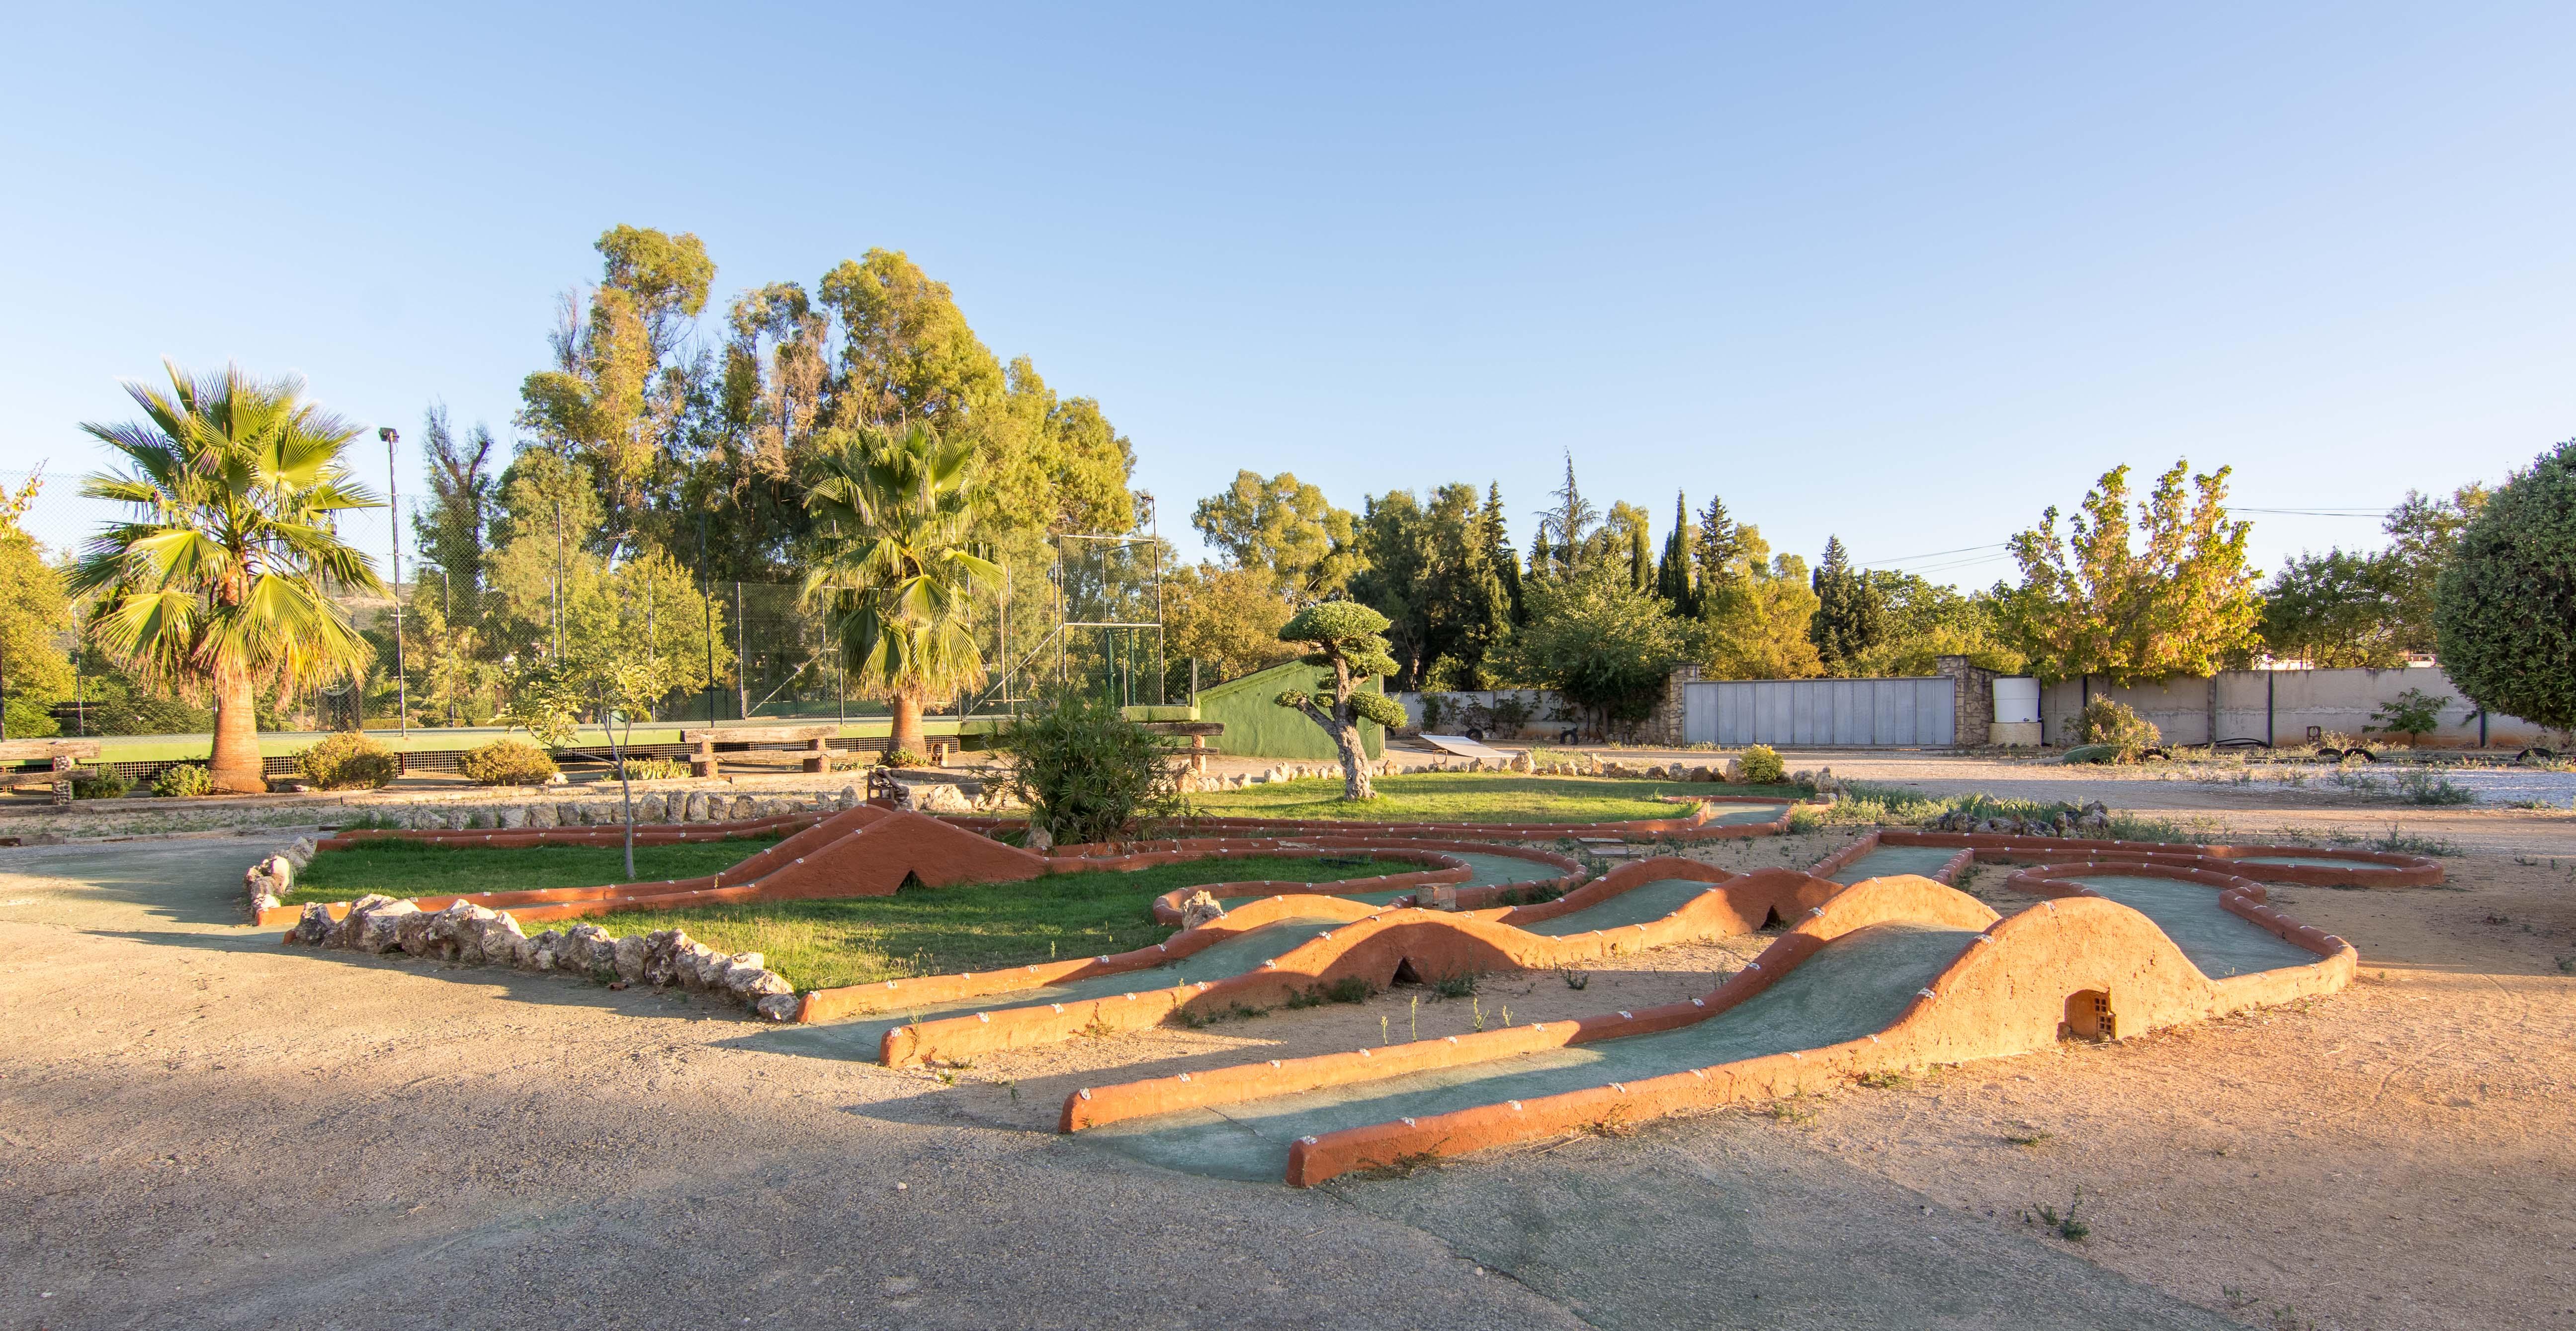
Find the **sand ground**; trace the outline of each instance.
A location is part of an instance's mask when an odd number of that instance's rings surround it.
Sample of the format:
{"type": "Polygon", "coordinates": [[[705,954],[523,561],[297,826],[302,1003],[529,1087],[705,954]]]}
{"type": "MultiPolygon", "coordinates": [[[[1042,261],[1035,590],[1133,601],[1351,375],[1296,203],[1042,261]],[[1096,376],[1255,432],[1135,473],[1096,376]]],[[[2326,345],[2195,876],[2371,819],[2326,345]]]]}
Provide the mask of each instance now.
{"type": "MultiPolygon", "coordinates": [[[[1937,1070],[1906,1083],[1492,1153],[1415,1176],[1302,1191],[1163,1173],[1046,1131],[1064,1094],[1083,1084],[1468,1029],[1476,1019],[1542,1020],[1702,991],[1767,940],[1726,938],[1598,968],[1580,992],[1553,975],[1489,978],[1471,1002],[1401,990],[1361,1003],[1028,1051],[939,1075],[777,1050],[772,1033],[703,1000],[462,968],[287,950],[231,921],[240,868],[267,838],[0,850],[0,1326],[1120,1326],[2371,1327],[2576,1325],[2576,1159],[2565,1145],[2576,1122],[2576,836],[2541,816],[2525,852],[2451,858],[2445,888],[2372,892],[2283,888],[2275,900],[2361,948],[2364,979],[2343,994],[2166,1034],[1937,1070]],[[2091,1232],[2072,1242],[2025,1217],[2072,1205],[2091,1232]]],[[[1711,847],[1729,868],[1814,861],[1851,832],[1711,847]]],[[[2008,909],[1991,868],[1966,886],[2008,909]]]]}

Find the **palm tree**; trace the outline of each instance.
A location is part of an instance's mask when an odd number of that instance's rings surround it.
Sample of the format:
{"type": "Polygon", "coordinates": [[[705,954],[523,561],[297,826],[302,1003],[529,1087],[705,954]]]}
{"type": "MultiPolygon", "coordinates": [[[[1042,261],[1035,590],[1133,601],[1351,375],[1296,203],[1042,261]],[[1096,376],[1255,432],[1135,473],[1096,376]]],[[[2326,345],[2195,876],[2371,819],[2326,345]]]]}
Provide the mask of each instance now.
{"type": "Polygon", "coordinates": [[[865,692],[888,699],[893,710],[892,746],[922,753],[921,715],[924,699],[982,685],[986,668],[966,621],[970,595],[1001,578],[999,567],[972,553],[968,542],[976,518],[970,441],[943,441],[927,427],[916,423],[898,437],[867,426],[841,434],[823,453],[806,501],[821,537],[821,553],[802,585],[806,602],[827,604],[850,681],[865,692]]]}
{"type": "Polygon", "coordinates": [[[109,525],[86,549],[70,582],[75,592],[101,598],[91,621],[99,644],[150,686],[212,697],[215,716],[210,772],[218,791],[265,791],[257,739],[256,700],[264,686],[281,699],[319,682],[355,676],[373,656],[328,592],[386,593],[369,559],[337,537],[332,520],[340,511],[382,506],[350,477],[340,453],[360,429],[303,401],[301,379],[255,380],[236,367],[192,380],[166,361],[167,392],[135,380],[125,385],[147,420],[112,426],[84,422],[83,429],[126,457],[129,470],[89,476],[83,494],[132,505],[133,520],[109,525]]]}

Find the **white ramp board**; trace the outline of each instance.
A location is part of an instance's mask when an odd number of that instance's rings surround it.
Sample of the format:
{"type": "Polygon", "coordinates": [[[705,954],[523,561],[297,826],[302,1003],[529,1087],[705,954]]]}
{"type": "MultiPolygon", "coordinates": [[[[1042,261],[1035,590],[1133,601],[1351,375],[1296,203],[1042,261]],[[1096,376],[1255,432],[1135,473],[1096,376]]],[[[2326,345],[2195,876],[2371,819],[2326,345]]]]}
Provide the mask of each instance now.
{"type": "Polygon", "coordinates": [[[1483,760],[1508,761],[1518,755],[1514,752],[1494,748],[1463,736],[1424,734],[1419,737],[1422,741],[1442,751],[1458,756],[1483,760]]]}

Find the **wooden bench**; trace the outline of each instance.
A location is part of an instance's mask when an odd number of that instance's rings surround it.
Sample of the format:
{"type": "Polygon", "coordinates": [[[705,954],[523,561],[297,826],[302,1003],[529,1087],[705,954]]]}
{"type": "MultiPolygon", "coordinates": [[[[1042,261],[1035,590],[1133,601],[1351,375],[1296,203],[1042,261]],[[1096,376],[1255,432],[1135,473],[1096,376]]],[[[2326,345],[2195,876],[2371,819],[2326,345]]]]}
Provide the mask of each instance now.
{"type": "Polygon", "coordinates": [[[0,741],[0,764],[45,762],[53,776],[52,787],[53,803],[67,806],[71,801],[71,774],[78,767],[98,759],[102,752],[101,742],[93,739],[55,739],[0,741]]]}
{"type": "Polygon", "coordinates": [[[683,731],[683,741],[693,746],[689,759],[693,777],[713,777],[720,774],[715,749],[717,743],[771,744],[800,745],[807,750],[802,762],[803,771],[817,773],[830,770],[830,741],[839,736],[840,726],[836,723],[802,725],[718,727],[683,731]]]}
{"type": "Polygon", "coordinates": [[[1210,746],[1207,741],[1210,736],[1221,736],[1224,730],[1222,722],[1143,722],[1146,729],[1152,733],[1177,736],[1187,736],[1190,740],[1189,770],[1202,774],[1206,771],[1206,758],[1221,751],[1210,746]]]}

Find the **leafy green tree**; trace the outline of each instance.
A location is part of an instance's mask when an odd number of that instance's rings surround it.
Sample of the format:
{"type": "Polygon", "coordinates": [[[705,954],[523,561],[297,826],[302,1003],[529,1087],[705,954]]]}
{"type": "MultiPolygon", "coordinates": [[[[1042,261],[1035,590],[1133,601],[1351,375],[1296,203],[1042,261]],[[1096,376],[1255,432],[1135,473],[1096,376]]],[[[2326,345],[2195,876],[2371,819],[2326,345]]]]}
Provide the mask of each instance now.
{"type": "Polygon", "coordinates": [[[556,366],[525,377],[518,424],[586,466],[607,506],[614,540],[629,537],[692,406],[690,374],[674,359],[687,321],[703,310],[715,269],[698,238],[620,225],[604,234],[595,246],[603,256],[603,279],[584,303],[568,295],[563,302],[561,324],[552,337],[556,366]]]}
{"type": "Polygon", "coordinates": [[[2410,747],[2416,743],[2418,735],[2439,729],[2441,711],[2452,703],[2450,695],[2434,695],[2419,688],[2409,688],[2402,691],[2397,699],[2383,704],[2374,714],[2373,720],[2382,732],[2406,734],[2410,747]]]}
{"type": "Polygon", "coordinates": [[[2437,638],[2435,618],[2439,577],[2451,560],[2462,531],[2482,511],[2492,494],[2485,485],[2473,484],[2460,487],[2447,499],[2427,496],[2413,490],[2383,519],[2383,531],[2391,540],[2386,559],[2393,637],[2399,651],[2433,651],[2437,638]]]}
{"type": "Polygon", "coordinates": [[[1659,596],[1633,586],[1627,568],[1612,564],[1531,585],[1531,622],[1516,633],[1503,654],[1505,676],[1523,684],[1551,689],[1590,714],[1593,730],[1606,736],[1616,728],[1629,728],[1649,714],[1675,662],[1683,656],[1683,635],[1659,596]]]}
{"type": "Polygon", "coordinates": [[[110,525],[88,545],[70,583],[73,593],[100,598],[91,629],[98,642],[147,686],[212,693],[214,734],[209,767],[217,790],[265,791],[257,738],[257,696],[264,686],[283,699],[319,681],[359,676],[371,654],[330,596],[335,590],[386,594],[369,558],[337,538],[336,515],[380,504],[351,478],[341,455],[359,429],[303,400],[300,379],[255,380],[237,368],[193,380],[169,365],[167,391],[136,382],[125,385],[146,419],[114,426],[85,423],[81,428],[127,459],[126,472],[90,476],[83,495],[130,505],[134,519],[110,525]]]}
{"type": "Polygon", "coordinates": [[[1811,587],[1817,598],[1817,608],[1810,622],[1809,636],[1825,674],[1847,676],[1880,645],[1887,632],[1885,608],[1876,585],[1854,568],[1838,536],[1830,536],[1821,562],[1811,577],[1811,587]]]}
{"type": "Polygon", "coordinates": [[[1721,679],[1812,678],[1824,672],[1809,630],[1819,604],[1803,560],[1787,553],[1770,560],[1767,544],[1752,525],[1736,525],[1731,536],[1738,550],[1732,569],[1704,592],[1700,617],[1695,628],[1695,650],[1707,675],[1721,679]]]}
{"type": "Polygon", "coordinates": [[[1167,697],[1185,696],[1192,678],[1191,661],[1197,661],[1201,682],[1210,685],[1274,665],[1297,654],[1277,637],[1280,629],[1295,612],[1295,607],[1276,593],[1266,572],[1255,569],[1231,569],[1205,563],[1176,570],[1164,584],[1167,697]]]}
{"type": "Polygon", "coordinates": [[[1370,500],[1355,541],[1365,568],[1351,581],[1351,596],[1388,616],[1391,649],[1399,666],[1395,688],[1470,687],[1486,673],[1485,656],[1509,631],[1510,595],[1495,565],[1494,541],[1472,485],[1450,484],[1435,489],[1427,506],[1405,490],[1370,500]]]}
{"type": "Polygon", "coordinates": [[[2005,586],[1969,593],[1934,584],[1917,575],[1879,569],[1866,574],[1874,593],[1885,609],[1886,631],[1881,640],[1847,667],[1852,675],[1875,677],[1925,676],[1934,672],[1940,655],[1965,656],[1976,666],[2010,676],[2025,673],[2027,662],[2002,625],[2001,608],[2010,591],[2005,586]]]}
{"type": "Polygon", "coordinates": [[[1652,557],[1651,517],[1643,508],[1616,500],[1598,538],[1601,558],[1624,568],[1635,590],[1650,590],[1653,586],[1654,565],[1652,557]]]}
{"type": "Polygon", "coordinates": [[[1303,603],[1343,591],[1363,563],[1356,547],[1357,524],[1352,514],[1332,506],[1319,488],[1285,472],[1267,479],[1244,469],[1224,493],[1198,501],[1191,523],[1234,567],[1267,570],[1278,594],[1303,603]]]}
{"type": "Polygon", "coordinates": [[[491,468],[496,444],[487,426],[478,424],[462,444],[453,436],[444,404],[433,404],[424,415],[423,450],[427,461],[431,503],[412,518],[414,542],[419,555],[415,582],[436,584],[440,589],[442,614],[451,619],[471,620],[479,613],[487,539],[500,482],[491,468]]]}
{"type": "Polygon", "coordinates": [[[2206,475],[2189,475],[2187,462],[2177,462],[2138,505],[2137,525],[2130,520],[2126,465],[2104,473],[2060,539],[2054,505],[2044,512],[2039,524],[2010,538],[2023,580],[2007,611],[2015,633],[2041,676],[2055,680],[2099,673],[2117,684],[2209,674],[2257,645],[2261,618],[2256,571],[2246,566],[2245,547],[2251,524],[2228,519],[2225,506],[2226,467],[2206,475]]]}
{"type": "Polygon", "coordinates": [[[1363,605],[1341,601],[1312,604],[1299,611],[1279,632],[1281,641],[1304,644],[1311,649],[1302,659],[1308,665],[1329,669],[1311,688],[1284,690],[1274,702],[1301,712],[1323,729],[1334,741],[1345,773],[1344,800],[1356,801],[1374,798],[1359,724],[1365,719],[1389,728],[1401,727],[1408,719],[1401,705],[1366,685],[1395,671],[1383,632],[1388,626],[1385,617],[1363,605]]]}
{"type": "Polygon", "coordinates": [[[70,607],[58,572],[46,562],[38,545],[19,523],[42,487],[41,471],[14,492],[0,491],[0,691],[5,691],[5,713],[0,713],[0,739],[31,739],[56,734],[60,728],[48,709],[52,702],[72,695],[74,679],[71,663],[61,644],[71,627],[70,607]]]}
{"type": "Polygon", "coordinates": [[[891,427],[919,423],[946,437],[961,437],[970,423],[1005,387],[1002,366],[970,328],[948,285],[931,279],[902,252],[871,248],[861,260],[844,261],[824,276],[819,286],[820,302],[837,313],[843,334],[842,377],[836,397],[839,423],[891,427]]]}
{"type": "Polygon", "coordinates": [[[2277,571],[2263,593],[2262,637],[2274,656],[2300,659],[2322,668],[2391,667],[2403,664],[2399,618],[2395,603],[2401,572],[2396,560],[2385,555],[2361,555],[2333,549],[2322,555],[2295,557],[2277,571]]]}
{"type": "Polygon", "coordinates": [[[2500,487],[2458,534],[2456,549],[2438,579],[2434,622],[2442,667],[2452,682],[2480,707],[2560,730],[2576,729],[2576,439],[2555,446],[2500,487]]]}
{"type": "Polygon", "coordinates": [[[891,702],[893,747],[921,753],[923,701],[982,685],[987,673],[970,621],[972,595],[999,582],[1001,570],[972,549],[978,508],[972,443],[945,439],[918,422],[897,436],[868,426],[849,432],[821,457],[808,500],[822,545],[802,591],[807,601],[830,608],[845,668],[854,686],[891,702]]]}
{"type": "Polygon", "coordinates": [[[650,719],[654,705],[686,681],[675,662],[655,650],[649,607],[623,597],[600,597],[583,606],[582,630],[571,638],[564,656],[540,659],[524,667],[513,684],[510,720],[550,746],[561,746],[576,737],[583,714],[593,717],[608,745],[620,781],[626,878],[637,876],[633,856],[635,820],[631,773],[626,758],[636,722],[650,719]]]}

